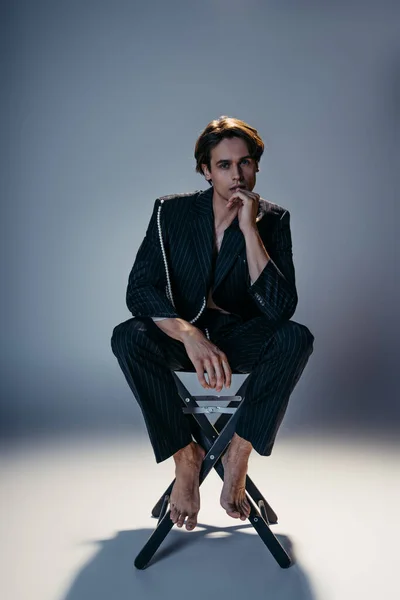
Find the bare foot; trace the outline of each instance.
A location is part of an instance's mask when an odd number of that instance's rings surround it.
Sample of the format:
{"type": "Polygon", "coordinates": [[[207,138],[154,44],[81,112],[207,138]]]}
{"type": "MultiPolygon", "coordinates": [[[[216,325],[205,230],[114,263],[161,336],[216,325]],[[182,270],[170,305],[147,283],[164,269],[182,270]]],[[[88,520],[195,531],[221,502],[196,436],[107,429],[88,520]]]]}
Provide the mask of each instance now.
{"type": "Polygon", "coordinates": [[[248,465],[248,460],[252,447],[251,443],[241,438],[235,433],[226,453],[222,457],[222,462],[224,469],[224,481],[220,499],[220,504],[226,511],[228,515],[234,518],[239,518],[244,521],[250,516],[250,505],[246,495],[245,488],[246,477],[248,465]]]}
{"type": "Polygon", "coordinates": [[[192,441],[189,445],[175,453],[174,458],[176,467],[175,471],[176,479],[170,497],[170,518],[178,527],[182,527],[187,516],[186,527],[187,530],[193,530],[197,524],[197,515],[200,509],[199,474],[205,453],[202,447],[192,441]]]}

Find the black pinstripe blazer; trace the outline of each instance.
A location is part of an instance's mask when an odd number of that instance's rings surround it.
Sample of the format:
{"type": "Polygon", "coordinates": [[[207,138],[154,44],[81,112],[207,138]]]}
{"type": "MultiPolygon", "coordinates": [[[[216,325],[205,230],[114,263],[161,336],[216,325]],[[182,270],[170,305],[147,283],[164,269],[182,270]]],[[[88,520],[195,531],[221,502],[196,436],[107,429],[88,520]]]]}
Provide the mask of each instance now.
{"type": "Polygon", "coordinates": [[[245,320],[264,314],[273,323],[292,318],[297,304],[297,296],[292,251],[289,212],[276,204],[260,199],[257,226],[263,243],[271,258],[255,282],[251,285],[246,256],[245,239],[239,227],[237,216],[225,231],[213,274],[212,261],[214,238],[214,217],[212,203],[213,189],[211,185],[207,190],[184,194],[161,197],[156,200],[145,238],[140,246],[129,277],[126,298],[127,306],[134,317],[180,317],[191,322],[204,308],[211,284],[214,303],[227,311],[239,315],[245,320]],[[168,268],[172,298],[170,297],[165,262],[168,268]],[[161,236],[165,252],[163,257],[161,236]]]}

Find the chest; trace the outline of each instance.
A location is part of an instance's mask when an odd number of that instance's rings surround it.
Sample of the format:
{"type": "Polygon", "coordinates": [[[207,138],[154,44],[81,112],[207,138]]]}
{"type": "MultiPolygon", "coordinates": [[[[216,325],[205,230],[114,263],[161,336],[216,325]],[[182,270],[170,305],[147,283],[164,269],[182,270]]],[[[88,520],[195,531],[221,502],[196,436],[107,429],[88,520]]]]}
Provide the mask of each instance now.
{"type": "Polygon", "coordinates": [[[214,252],[219,253],[222,244],[223,236],[224,238],[225,227],[223,228],[215,228],[214,226],[214,252]]]}

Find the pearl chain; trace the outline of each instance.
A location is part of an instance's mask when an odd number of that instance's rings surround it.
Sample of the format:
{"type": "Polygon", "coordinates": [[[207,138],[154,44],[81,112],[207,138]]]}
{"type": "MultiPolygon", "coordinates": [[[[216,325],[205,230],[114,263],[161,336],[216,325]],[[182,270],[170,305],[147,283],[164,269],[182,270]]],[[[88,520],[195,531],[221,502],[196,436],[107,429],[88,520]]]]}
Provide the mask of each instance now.
{"type": "MultiPolygon", "coordinates": [[[[167,283],[167,287],[166,291],[168,299],[176,309],[175,304],[173,299],[172,290],[169,272],[167,259],[162,236],[160,217],[161,210],[164,200],[160,200],[161,203],[158,209],[157,218],[157,224],[160,243],[163,259],[165,268],[167,283]]],[[[206,305],[206,297],[204,297],[203,303],[200,310],[193,320],[188,321],[192,324],[199,319],[206,305]]],[[[209,340],[210,338],[208,328],[205,328],[206,334],[209,340]]]]}

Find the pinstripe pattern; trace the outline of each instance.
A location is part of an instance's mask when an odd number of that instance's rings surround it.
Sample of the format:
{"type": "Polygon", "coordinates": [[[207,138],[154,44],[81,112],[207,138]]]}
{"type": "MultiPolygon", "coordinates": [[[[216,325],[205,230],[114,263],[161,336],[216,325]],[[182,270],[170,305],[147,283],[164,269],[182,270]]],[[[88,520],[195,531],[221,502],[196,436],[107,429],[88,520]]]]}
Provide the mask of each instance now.
{"type": "MultiPolygon", "coordinates": [[[[181,317],[189,321],[197,315],[208,293],[212,276],[213,228],[212,187],[204,191],[156,200],[145,238],[140,246],[129,277],[126,298],[127,306],[134,317],[181,317]],[[161,227],[168,263],[175,308],[169,300],[166,293],[167,281],[157,227],[157,212],[161,204],[161,227]]],[[[247,263],[245,241],[236,217],[225,232],[216,263],[213,290],[213,298],[216,305],[234,314],[242,316],[246,320],[264,314],[272,323],[285,319],[291,319],[297,304],[297,297],[293,262],[289,212],[278,205],[262,200],[262,216],[257,224],[260,236],[271,258],[257,280],[251,286],[247,263]]]]}
{"type": "Polygon", "coordinates": [[[188,419],[184,415],[171,370],[194,371],[183,344],[169,337],[156,326],[151,317],[180,317],[191,321],[199,311],[214,279],[213,300],[230,315],[206,307],[195,325],[203,329],[208,328],[211,340],[226,353],[233,372],[250,373],[246,396],[236,428],[238,435],[250,441],[257,452],[263,455],[270,454],[290,396],[312,352],[314,337],[306,327],[289,319],[295,311],[297,301],[290,229],[289,212],[275,204],[260,201],[258,230],[271,259],[255,282],[251,285],[246,257],[244,237],[238,225],[238,218],[226,229],[213,274],[212,269],[213,229],[212,188],[205,191],[157,199],[149,225],[129,277],[126,299],[128,308],[135,316],[114,328],[111,343],[112,349],[132,391],[141,408],[157,462],[161,462],[192,441],[188,419]],[[169,301],[166,290],[167,282],[157,226],[157,211],[162,204],[160,220],[175,306],[169,301]]]}
{"type": "MultiPolygon", "coordinates": [[[[263,316],[244,322],[238,318],[207,309],[203,317],[209,328],[212,341],[225,352],[233,371],[239,373],[250,373],[245,399],[236,428],[238,435],[250,441],[257,452],[264,456],[271,453],[276,434],[285,413],[289,398],[312,352],[313,337],[307,327],[293,321],[287,321],[272,329],[268,319],[263,316]]],[[[189,424],[182,412],[182,404],[172,377],[172,370],[194,371],[183,344],[169,337],[157,327],[151,318],[132,318],[115,327],[112,338],[112,348],[128,383],[141,408],[157,462],[164,460],[192,441],[189,424]]]]}

